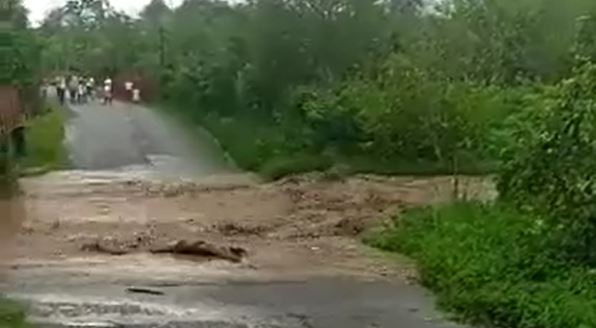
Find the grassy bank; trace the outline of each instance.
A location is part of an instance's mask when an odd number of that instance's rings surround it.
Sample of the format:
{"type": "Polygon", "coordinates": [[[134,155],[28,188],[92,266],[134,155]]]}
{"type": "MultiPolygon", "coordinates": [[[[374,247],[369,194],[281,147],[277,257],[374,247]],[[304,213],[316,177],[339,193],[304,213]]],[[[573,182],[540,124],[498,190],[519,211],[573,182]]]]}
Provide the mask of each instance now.
{"type": "Polygon", "coordinates": [[[27,142],[27,153],[25,157],[21,159],[20,164],[25,171],[48,171],[62,168],[67,165],[67,153],[63,145],[64,137],[64,128],[65,116],[63,112],[57,109],[55,109],[47,113],[36,117],[29,122],[26,134],[27,142]]]}
{"type": "Polygon", "coordinates": [[[213,116],[209,116],[197,120],[197,124],[203,125],[219,142],[224,150],[236,163],[242,169],[255,172],[268,179],[274,180],[288,175],[313,171],[326,170],[334,164],[330,155],[313,152],[300,142],[298,138],[291,140],[291,136],[280,127],[262,124],[253,120],[243,120],[232,118],[221,118],[213,116]]]}
{"type": "Polygon", "coordinates": [[[10,301],[0,299],[0,328],[23,328],[27,327],[25,320],[25,315],[20,306],[10,301]]]}
{"type": "MultiPolygon", "coordinates": [[[[216,138],[224,149],[241,169],[258,173],[265,178],[273,180],[289,175],[315,171],[324,171],[338,166],[344,174],[363,173],[370,173],[386,175],[436,175],[453,174],[452,164],[426,161],[410,161],[395,158],[387,159],[380,158],[365,154],[356,154],[327,149],[314,145],[300,132],[299,127],[286,127],[267,124],[254,119],[222,118],[215,116],[207,116],[193,119],[195,123],[203,126],[216,138]]],[[[473,161],[464,161],[459,168],[459,173],[476,175],[494,172],[494,163],[480,163],[473,161]]]]}
{"type": "Polygon", "coordinates": [[[417,260],[423,284],[436,292],[442,307],[459,315],[461,319],[477,324],[493,327],[512,328],[579,328],[596,327],[596,272],[592,269],[560,263],[555,250],[545,247],[542,221],[499,206],[465,203],[443,207],[414,210],[394,219],[395,227],[372,237],[367,241],[372,245],[388,251],[405,253],[417,260]]]}

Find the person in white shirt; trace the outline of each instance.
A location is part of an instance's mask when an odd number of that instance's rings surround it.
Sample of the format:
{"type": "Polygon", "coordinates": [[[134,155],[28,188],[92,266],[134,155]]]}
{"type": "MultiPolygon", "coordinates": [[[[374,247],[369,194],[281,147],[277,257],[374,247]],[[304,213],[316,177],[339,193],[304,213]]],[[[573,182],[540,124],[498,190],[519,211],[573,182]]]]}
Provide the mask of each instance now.
{"type": "Polygon", "coordinates": [[[139,103],[141,99],[140,96],[140,89],[136,88],[134,89],[133,90],[133,94],[132,98],[133,102],[138,103],[139,103]]]}
{"type": "Polygon", "coordinates": [[[133,93],[134,83],[130,81],[126,81],[124,87],[125,85],[125,89],[131,98],[133,97],[133,93]]]}
{"type": "Polygon", "coordinates": [[[75,105],[78,101],[78,94],[79,78],[75,75],[73,75],[70,80],[69,83],[70,102],[75,105]]]}
{"type": "Polygon", "coordinates": [[[108,77],[104,82],[104,103],[107,105],[111,105],[113,100],[112,89],[112,79],[108,77]]]}

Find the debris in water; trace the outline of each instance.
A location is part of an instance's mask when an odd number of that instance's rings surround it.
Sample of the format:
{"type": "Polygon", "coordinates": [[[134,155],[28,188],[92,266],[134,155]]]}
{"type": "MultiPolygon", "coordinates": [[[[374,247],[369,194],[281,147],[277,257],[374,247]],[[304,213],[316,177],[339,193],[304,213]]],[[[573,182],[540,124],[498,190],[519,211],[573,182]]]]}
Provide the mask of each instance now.
{"type": "Polygon", "coordinates": [[[234,247],[220,246],[200,240],[191,242],[186,240],[181,240],[171,243],[165,247],[152,249],[150,252],[155,254],[162,253],[167,253],[183,255],[190,255],[206,257],[218,258],[234,262],[241,262],[248,252],[244,249],[239,247],[234,247]]]}
{"type": "Polygon", "coordinates": [[[358,218],[344,218],[335,224],[334,229],[334,234],[337,236],[349,236],[354,237],[360,235],[365,231],[367,227],[367,223],[365,219],[356,217],[358,218]]]}
{"type": "Polygon", "coordinates": [[[159,296],[165,295],[165,293],[161,291],[151,289],[134,287],[130,287],[126,289],[127,292],[141,294],[145,294],[159,296]]]}
{"type": "Polygon", "coordinates": [[[56,220],[52,222],[51,226],[51,230],[56,230],[60,228],[61,224],[60,220],[56,220]]]}
{"type": "Polygon", "coordinates": [[[112,245],[107,245],[101,241],[95,241],[93,242],[87,243],[81,246],[81,250],[91,252],[103,253],[116,256],[120,256],[128,254],[130,251],[121,247],[116,246],[112,245]]]}
{"type": "Polygon", "coordinates": [[[215,229],[225,236],[248,236],[252,235],[261,236],[267,229],[262,226],[248,226],[235,223],[227,223],[223,224],[215,225],[215,229]]]}

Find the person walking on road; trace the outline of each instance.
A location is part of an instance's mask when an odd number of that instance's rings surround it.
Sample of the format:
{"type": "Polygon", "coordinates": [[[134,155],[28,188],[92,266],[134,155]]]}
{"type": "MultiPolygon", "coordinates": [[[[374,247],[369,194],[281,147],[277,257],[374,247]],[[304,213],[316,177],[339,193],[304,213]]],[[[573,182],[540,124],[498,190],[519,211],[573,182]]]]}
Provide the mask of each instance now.
{"type": "Polygon", "coordinates": [[[59,101],[62,106],[65,104],[66,91],[67,85],[66,80],[64,77],[60,76],[58,79],[56,86],[56,90],[59,101]]]}
{"type": "Polygon", "coordinates": [[[93,77],[91,77],[87,79],[86,84],[86,90],[87,98],[91,100],[93,100],[95,97],[94,91],[95,85],[95,81],[93,77]]]}
{"type": "Polygon", "coordinates": [[[104,82],[104,104],[108,105],[112,105],[113,100],[112,87],[112,80],[109,76],[104,82]]]}
{"type": "Polygon", "coordinates": [[[131,81],[126,81],[124,85],[126,92],[128,97],[131,97],[128,99],[132,100],[133,94],[134,83],[131,81]]]}
{"type": "Polygon", "coordinates": [[[141,101],[140,90],[139,88],[134,88],[132,94],[132,101],[135,103],[139,103],[141,101]]]}
{"type": "Polygon", "coordinates": [[[79,82],[78,89],[78,103],[81,104],[86,102],[86,86],[85,79],[81,78],[79,82]]]}
{"type": "Polygon", "coordinates": [[[69,89],[70,95],[69,93],[71,104],[76,104],[78,101],[78,96],[79,78],[75,75],[73,75],[70,80],[69,83],[69,89]]]}

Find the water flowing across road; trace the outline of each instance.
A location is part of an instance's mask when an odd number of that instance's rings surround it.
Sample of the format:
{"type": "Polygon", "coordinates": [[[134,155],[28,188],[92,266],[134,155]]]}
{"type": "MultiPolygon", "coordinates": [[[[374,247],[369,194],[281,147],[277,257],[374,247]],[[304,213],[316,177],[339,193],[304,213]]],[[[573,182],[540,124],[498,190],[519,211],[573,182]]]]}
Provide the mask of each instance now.
{"type": "Polygon", "coordinates": [[[35,327],[60,328],[90,327],[179,328],[193,327],[226,328],[442,328],[454,326],[433,309],[432,300],[422,289],[408,282],[413,265],[406,260],[390,259],[365,247],[355,236],[369,223],[394,213],[403,204],[414,206],[443,200],[451,183],[450,178],[380,178],[364,176],[335,181],[311,179],[307,176],[264,184],[235,168],[208,133],[190,130],[164,115],[142,106],[116,103],[111,107],[93,103],[70,108],[66,142],[74,169],[21,180],[24,193],[19,199],[0,204],[3,212],[13,214],[2,222],[7,231],[16,231],[11,264],[2,266],[5,279],[0,282],[1,290],[26,304],[35,327]],[[183,258],[147,252],[150,245],[181,240],[204,240],[219,245],[240,246],[248,251],[241,263],[205,258],[183,258]],[[91,251],[83,246],[99,241],[128,247],[128,253],[118,255],[91,251]],[[144,289],[150,293],[131,292],[131,287],[144,289]]]}

